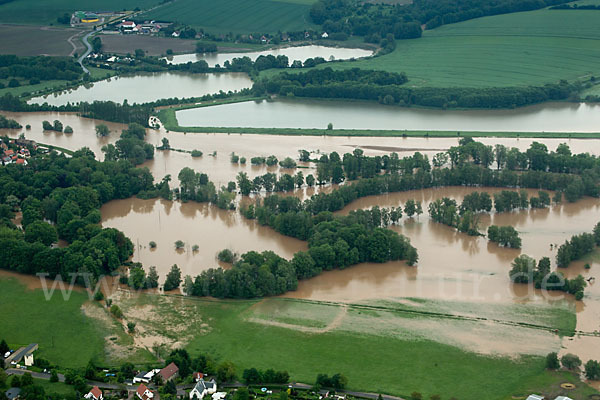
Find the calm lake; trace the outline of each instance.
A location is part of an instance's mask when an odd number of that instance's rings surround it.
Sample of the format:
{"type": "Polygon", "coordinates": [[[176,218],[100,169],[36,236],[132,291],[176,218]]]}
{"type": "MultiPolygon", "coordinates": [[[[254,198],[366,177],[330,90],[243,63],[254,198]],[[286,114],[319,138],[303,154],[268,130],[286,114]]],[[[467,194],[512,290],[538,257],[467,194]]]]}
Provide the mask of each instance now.
{"type": "Polygon", "coordinates": [[[321,57],[328,61],[333,60],[345,60],[355,58],[367,57],[374,53],[370,50],[361,49],[355,48],[343,48],[311,45],[304,46],[281,48],[263,51],[249,52],[225,53],[183,54],[165,58],[169,63],[176,64],[205,60],[211,68],[218,64],[222,67],[225,61],[230,61],[234,58],[248,57],[254,61],[261,55],[274,55],[272,56],[284,55],[288,57],[290,66],[294,60],[299,60],[303,62],[309,58],[321,57]]]}
{"type": "Polygon", "coordinates": [[[126,99],[130,104],[150,102],[160,99],[177,97],[182,98],[197,97],[207,94],[218,93],[221,89],[225,92],[232,91],[238,91],[252,86],[252,82],[246,73],[223,73],[189,74],[170,72],[161,72],[159,73],[146,73],[120,77],[115,77],[89,84],[66,92],[33,98],[29,102],[40,104],[46,103],[57,106],[84,101],[91,102],[97,100],[121,103],[126,99]]]}
{"type": "Polygon", "coordinates": [[[548,103],[509,110],[447,110],[397,107],[365,102],[350,102],[336,101],[279,99],[274,101],[252,101],[177,111],[176,115],[180,126],[278,128],[326,129],[330,122],[337,129],[410,130],[474,131],[555,132],[600,132],[600,106],[582,103],[548,103]]]}

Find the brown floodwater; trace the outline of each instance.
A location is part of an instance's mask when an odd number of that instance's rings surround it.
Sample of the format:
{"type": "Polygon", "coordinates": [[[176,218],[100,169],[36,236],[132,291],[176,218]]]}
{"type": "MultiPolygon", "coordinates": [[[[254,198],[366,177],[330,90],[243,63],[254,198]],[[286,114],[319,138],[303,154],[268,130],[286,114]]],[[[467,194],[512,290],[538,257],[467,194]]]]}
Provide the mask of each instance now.
{"type": "MultiPolygon", "coordinates": [[[[186,166],[207,173],[211,179],[217,183],[225,183],[233,179],[238,172],[244,171],[251,177],[269,172],[277,172],[279,168],[255,167],[250,165],[250,157],[274,155],[281,159],[288,157],[297,158],[299,150],[303,149],[314,152],[329,153],[335,151],[341,155],[360,147],[368,155],[383,155],[395,151],[402,157],[419,151],[431,158],[435,154],[458,144],[459,138],[356,137],[297,136],[212,133],[204,134],[199,133],[167,132],[162,128],[158,130],[147,129],[146,141],[157,146],[161,144],[161,140],[165,137],[169,139],[171,147],[189,150],[198,149],[204,153],[203,157],[193,159],[189,154],[184,153],[156,151],[154,160],[145,163],[157,180],[170,173],[174,178],[182,168],[186,166]],[[232,152],[247,158],[246,166],[230,164],[230,156],[232,152]],[[210,156],[215,151],[216,157],[210,156]]],[[[3,115],[16,120],[24,127],[29,123],[32,128],[28,131],[24,129],[14,130],[1,129],[0,134],[15,138],[23,131],[28,139],[73,150],[86,146],[94,152],[98,159],[102,159],[101,147],[108,143],[114,143],[126,125],[79,117],[74,113],[39,112],[29,113],[2,112],[3,115]],[[65,134],[42,130],[42,121],[59,119],[65,125],[70,125],[74,130],[73,134],[65,134]],[[100,138],[95,135],[95,126],[101,123],[108,125],[112,133],[108,137],[100,138]]],[[[490,145],[497,143],[526,150],[534,140],[546,144],[549,150],[555,150],[560,143],[568,143],[574,153],[588,152],[600,156],[600,147],[597,140],[585,139],[546,139],[478,138],[477,140],[490,145]]],[[[305,175],[315,171],[303,171],[305,175]]]]}
{"type": "Polygon", "coordinates": [[[110,201],[101,208],[103,226],[116,228],[124,232],[132,241],[135,247],[133,261],[141,262],[147,267],[155,265],[162,281],[172,265],[176,264],[182,269],[182,274],[195,276],[205,269],[219,266],[216,256],[219,251],[227,248],[239,254],[252,250],[260,251],[271,250],[286,258],[291,258],[296,251],[306,250],[308,244],[299,240],[285,237],[266,227],[261,226],[254,221],[244,219],[240,214],[223,210],[211,205],[194,203],[183,203],[157,199],[145,200],[130,197],[130,199],[110,201]],[[184,249],[176,250],[174,244],[178,239],[186,243],[184,249]],[[156,242],[157,247],[152,250],[149,246],[150,241],[156,242]],[[191,248],[198,244],[199,250],[195,252],[191,248]]]}
{"type": "MultiPolygon", "coordinates": [[[[360,265],[340,271],[330,271],[300,284],[298,290],[287,296],[320,300],[343,301],[406,297],[418,297],[473,302],[501,303],[506,302],[531,303],[560,301],[561,293],[546,293],[510,283],[508,276],[511,261],[522,252],[537,259],[547,255],[554,261],[556,249],[550,249],[550,244],[560,244],[575,234],[591,231],[598,220],[600,201],[588,198],[573,204],[566,203],[549,208],[480,216],[480,227],[482,232],[491,224],[516,226],[524,243],[522,250],[505,249],[489,242],[483,237],[471,237],[429,220],[426,207],[432,200],[446,196],[461,201],[464,195],[478,189],[454,187],[441,189],[407,192],[360,199],[340,212],[347,213],[352,209],[397,206],[412,198],[422,201],[424,214],[417,218],[403,218],[400,225],[391,228],[409,237],[419,252],[420,259],[417,267],[408,267],[402,262],[360,265]]],[[[103,224],[123,231],[137,245],[133,260],[156,266],[163,278],[172,264],[177,263],[185,274],[194,275],[207,268],[217,266],[216,253],[226,247],[240,253],[250,250],[272,250],[289,259],[295,251],[306,249],[306,243],[282,236],[270,229],[244,219],[236,212],[223,211],[209,205],[134,199],[112,201],[101,208],[103,224]],[[173,242],[178,239],[187,243],[183,252],[176,252],[173,242]],[[151,251],[147,244],[152,240],[157,242],[157,248],[151,251]],[[201,247],[198,252],[191,252],[194,243],[201,247]]],[[[172,174],[175,185],[177,173],[186,166],[205,173],[219,185],[235,179],[237,172],[244,171],[251,177],[268,172],[284,172],[276,167],[252,167],[248,160],[254,156],[297,157],[298,150],[346,153],[359,146],[369,155],[383,155],[395,150],[402,156],[418,151],[431,156],[458,143],[458,138],[313,137],[265,135],[168,133],[163,130],[149,130],[146,141],[158,145],[163,137],[167,137],[172,147],[203,150],[204,157],[193,159],[189,154],[156,151],[154,160],[145,164],[159,181],[166,174],[172,174]],[[231,151],[248,158],[247,166],[232,165],[229,160],[231,151]],[[208,155],[216,150],[216,157],[208,155]]],[[[112,134],[107,138],[96,138],[94,128],[99,121],[82,118],[70,113],[1,113],[31,127],[25,137],[74,150],[87,145],[99,156],[101,145],[115,141],[125,125],[108,123],[112,134]],[[41,121],[58,119],[75,130],[72,135],[42,132],[41,121]]],[[[586,290],[584,300],[577,302],[570,296],[564,296],[566,301],[577,305],[577,330],[588,332],[600,331],[600,283],[593,283],[586,290]]],[[[587,152],[600,155],[598,140],[480,138],[486,144],[499,143],[524,150],[534,141],[543,142],[552,151],[561,143],[568,143],[574,153],[587,152]]],[[[600,359],[600,338],[582,335],[563,341],[563,352],[575,352],[583,359],[600,359]]],[[[574,263],[563,272],[568,276],[599,277],[600,262],[591,262],[592,268],[586,271],[581,263],[574,263]]],[[[301,196],[310,195],[318,189],[311,188],[297,192],[301,196]]],[[[25,129],[0,132],[15,137],[25,129]]],[[[315,170],[303,169],[305,176],[315,170]]],[[[499,189],[487,188],[491,194],[499,189]]]]}

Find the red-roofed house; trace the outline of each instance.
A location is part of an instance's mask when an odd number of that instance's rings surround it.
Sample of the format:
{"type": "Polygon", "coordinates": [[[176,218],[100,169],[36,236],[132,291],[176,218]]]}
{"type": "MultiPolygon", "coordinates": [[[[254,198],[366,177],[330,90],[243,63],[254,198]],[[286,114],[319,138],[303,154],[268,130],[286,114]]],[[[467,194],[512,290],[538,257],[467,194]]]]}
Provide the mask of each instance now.
{"type": "Polygon", "coordinates": [[[194,381],[197,382],[203,379],[204,376],[203,373],[199,372],[194,372],[193,377],[194,381]]]}
{"type": "Polygon", "coordinates": [[[5,156],[9,156],[11,157],[15,155],[15,152],[11,149],[7,150],[4,151],[5,156]]]}
{"type": "Polygon", "coordinates": [[[103,400],[103,396],[102,391],[97,387],[99,386],[94,386],[90,391],[89,393],[84,396],[85,399],[92,400],[103,400]]]}
{"type": "Polygon", "coordinates": [[[15,161],[16,164],[21,165],[27,165],[27,163],[25,159],[19,158],[15,161]]]}
{"type": "Polygon", "coordinates": [[[177,365],[176,365],[172,362],[164,368],[160,370],[159,374],[160,374],[163,380],[163,382],[166,382],[176,377],[177,377],[179,369],[178,369],[177,365]]]}
{"type": "Polygon", "coordinates": [[[144,384],[140,384],[136,391],[136,395],[138,399],[143,400],[150,400],[154,399],[154,393],[147,388],[144,384]]]}

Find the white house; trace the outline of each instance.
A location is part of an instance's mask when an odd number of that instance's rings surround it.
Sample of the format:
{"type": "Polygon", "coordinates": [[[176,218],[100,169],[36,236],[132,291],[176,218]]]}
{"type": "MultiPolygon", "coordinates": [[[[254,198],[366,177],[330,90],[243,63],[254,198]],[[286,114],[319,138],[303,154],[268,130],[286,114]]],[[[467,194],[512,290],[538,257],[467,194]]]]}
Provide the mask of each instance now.
{"type": "Polygon", "coordinates": [[[189,398],[192,399],[197,398],[195,399],[202,400],[205,395],[210,394],[215,394],[217,389],[217,385],[214,379],[208,382],[201,379],[196,384],[189,394],[189,398]]]}
{"type": "Polygon", "coordinates": [[[533,394],[532,394],[528,396],[526,400],[544,400],[544,397],[539,395],[533,394]]]}
{"type": "Polygon", "coordinates": [[[103,400],[103,396],[102,391],[97,387],[99,386],[94,386],[90,391],[90,392],[85,395],[84,398],[90,400],[103,400]]]}
{"type": "Polygon", "coordinates": [[[155,375],[159,372],[160,372],[160,369],[154,369],[148,372],[141,372],[133,378],[133,383],[149,383],[155,375]]]}
{"type": "Polygon", "coordinates": [[[564,396],[559,396],[554,399],[556,400],[572,400],[571,398],[564,396]]]}
{"type": "Polygon", "coordinates": [[[329,36],[327,32],[325,32],[320,36],[325,39],[329,37],[327,36],[329,36]]]}

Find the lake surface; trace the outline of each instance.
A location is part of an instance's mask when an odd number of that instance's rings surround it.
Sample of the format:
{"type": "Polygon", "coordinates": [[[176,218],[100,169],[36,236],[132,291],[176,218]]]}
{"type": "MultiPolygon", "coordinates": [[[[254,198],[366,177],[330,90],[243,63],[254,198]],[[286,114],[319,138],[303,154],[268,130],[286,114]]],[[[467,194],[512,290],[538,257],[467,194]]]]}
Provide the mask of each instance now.
{"type": "Polygon", "coordinates": [[[355,48],[343,48],[311,45],[309,46],[303,46],[282,48],[262,51],[250,52],[222,53],[184,54],[167,57],[167,62],[174,64],[180,64],[205,60],[211,68],[218,64],[222,67],[225,61],[230,61],[234,58],[249,57],[254,61],[261,55],[274,55],[272,56],[284,55],[288,57],[290,66],[294,60],[299,60],[303,62],[308,58],[321,57],[328,61],[333,60],[344,60],[365,57],[372,55],[374,51],[355,48]]]}
{"type": "Polygon", "coordinates": [[[177,111],[176,115],[180,126],[226,127],[326,129],[330,122],[337,129],[408,130],[475,131],[546,132],[600,132],[600,106],[582,103],[548,103],[509,110],[446,110],[396,107],[364,102],[354,102],[280,99],[273,101],[252,101],[177,111]]]}
{"type": "Polygon", "coordinates": [[[42,104],[46,102],[51,105],[59,106],[69,103],[101,101],[113,101],[121,104],[126,99],[130,104],[150,102],[160,99],[177,97],[182,98],[197,97],[207,94],[218,93],[221,89],[225,92],[232,91],[238,91],[252,86],[252,82],[246,73],[223,73],[189,74],[169,72],[161,72],[159,73],[146,73],[120,77],[115,77],[81,86],[73,90],[30,99],[30,103],[42,104]]]}

